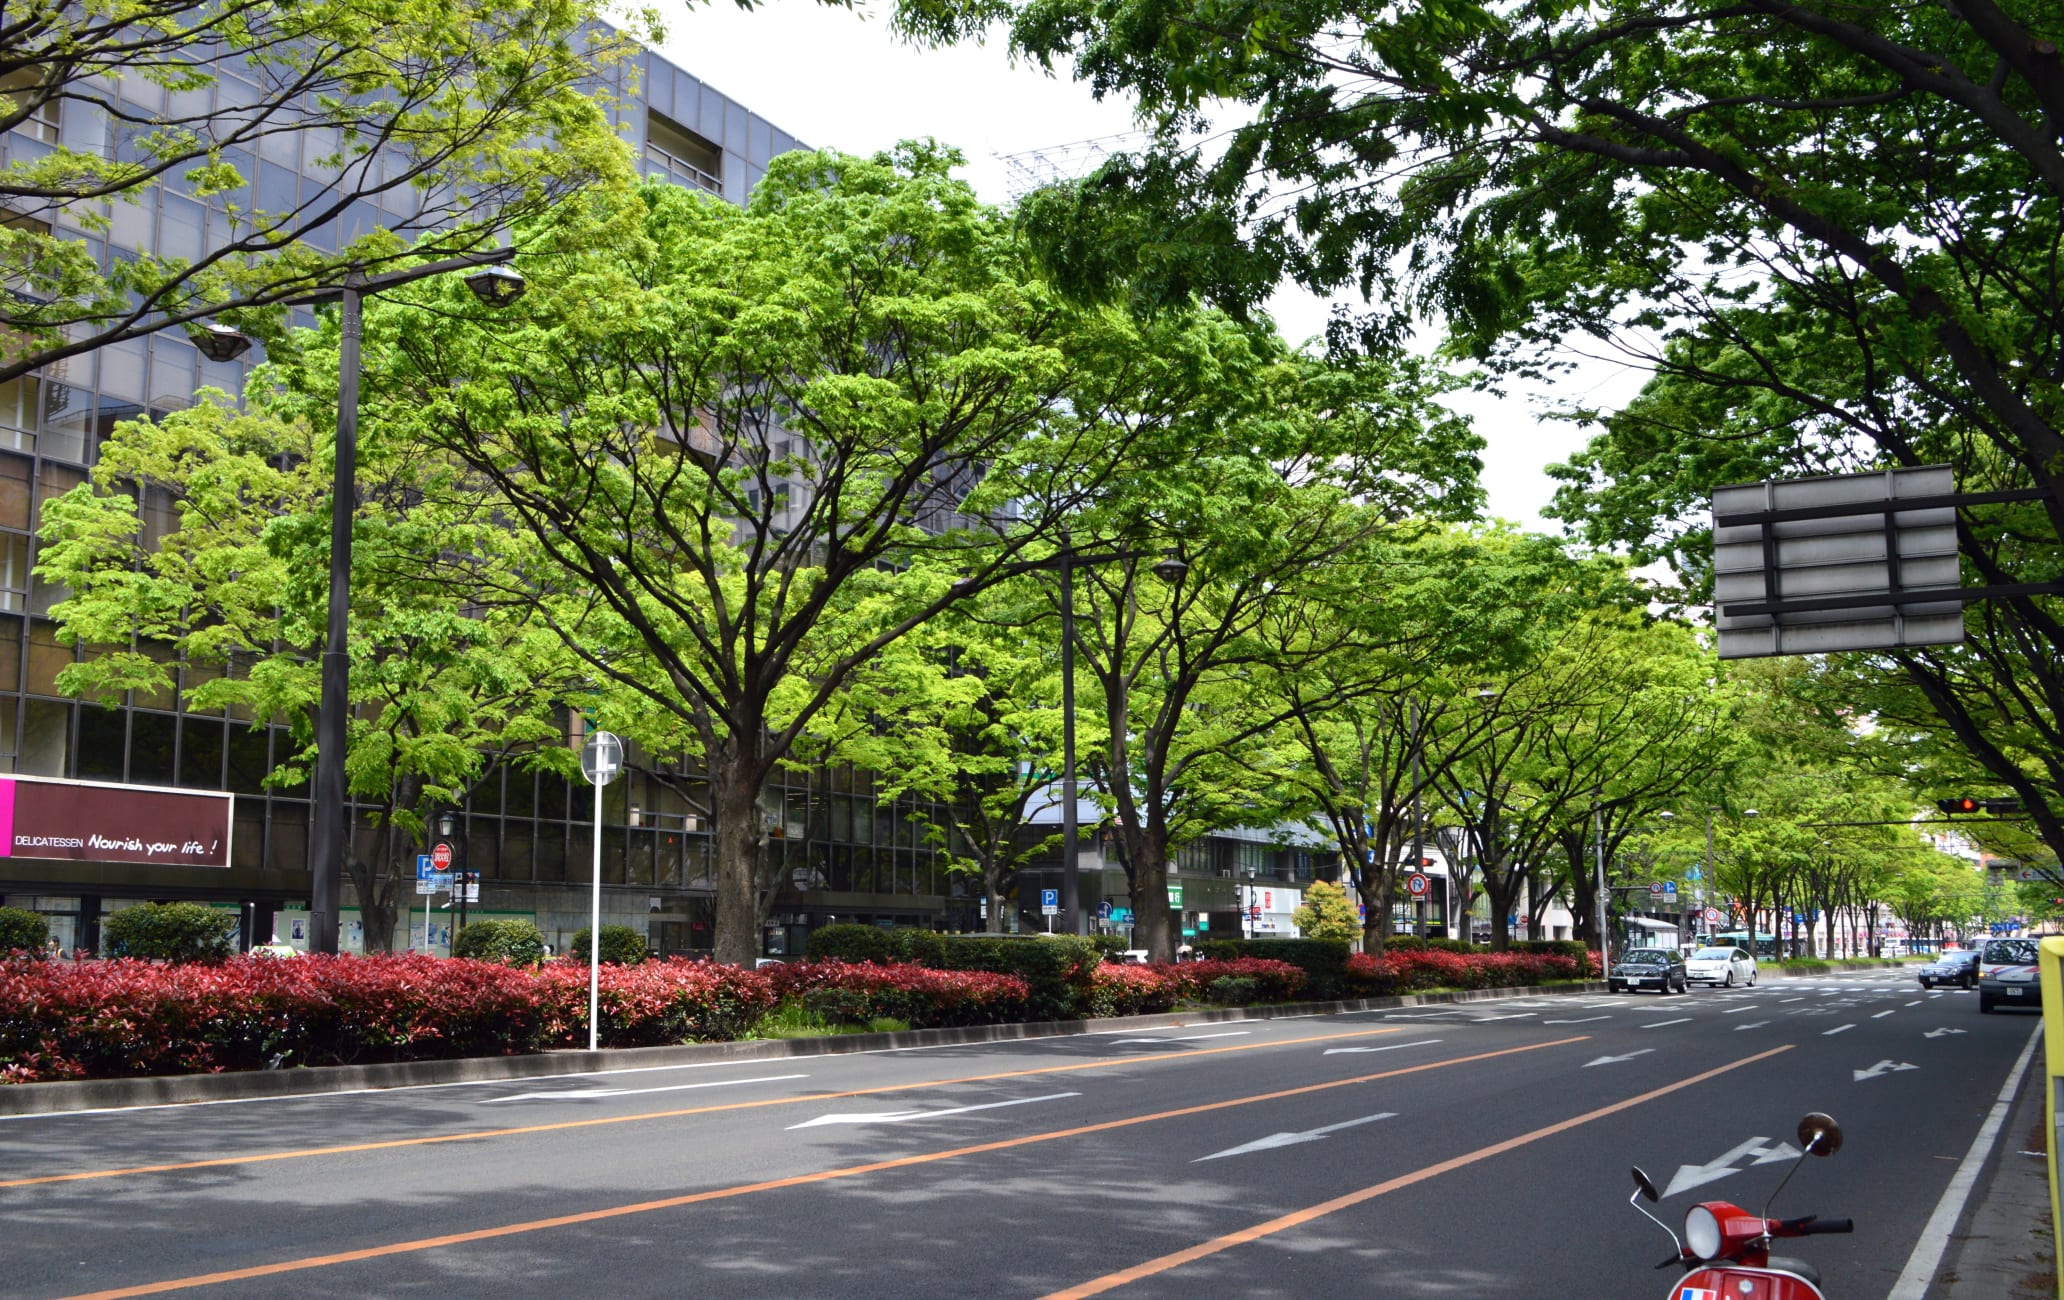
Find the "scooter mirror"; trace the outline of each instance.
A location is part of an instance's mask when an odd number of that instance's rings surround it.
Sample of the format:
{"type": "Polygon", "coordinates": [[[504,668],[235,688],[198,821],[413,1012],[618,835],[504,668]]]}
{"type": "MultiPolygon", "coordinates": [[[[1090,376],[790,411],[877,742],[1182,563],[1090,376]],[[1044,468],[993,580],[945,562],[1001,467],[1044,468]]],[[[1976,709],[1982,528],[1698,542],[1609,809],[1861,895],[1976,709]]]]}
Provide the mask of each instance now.
{"type": "Polygon", "coordinates": [[[1660,1196],[1657,1186],[1640,1167],[1633,1167],[1631,1172],[1639,1194],[1650,1202],[1659,1202],[1660,1196]]]}
{"type": "Polygon", "coordinates": [[[1826,1113],[1812,1112],[1803,1117],[1799,1122],[1797,1134],[1802,1150],[1822,1157],[1834,1155],[1842,1146],[1843,1134],[1839,1123],[1826,1113]]]}

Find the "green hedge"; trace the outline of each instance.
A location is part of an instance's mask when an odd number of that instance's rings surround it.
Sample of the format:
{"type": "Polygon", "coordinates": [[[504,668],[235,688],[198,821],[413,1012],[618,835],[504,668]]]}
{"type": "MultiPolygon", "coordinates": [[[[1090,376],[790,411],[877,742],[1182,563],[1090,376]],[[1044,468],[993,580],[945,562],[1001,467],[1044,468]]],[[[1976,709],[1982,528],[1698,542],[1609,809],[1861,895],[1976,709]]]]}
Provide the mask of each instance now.
{"type": "MultiPolygon", "coordinates": [[[[453,944],[452,956],[493,961],[512,966],[534,967],[544,959],[544,939],[535,924],[525,919],[490,919],[470,921],[458,933],[453,944]]],[[[605,927],[605,960],[608,949],[609,929],[622,927],[605,927]]]]}
{"type": "Polygon", "coordinates": [[[161,904],[144,904],[120,910],[109,917],[102,927],[102,951],[105,956],[177,962],[224,960],[234,952],[237,918],[198,903],[180,902],[161,904]]]}
{"type": "Polygon", "coordinates": [[[901,948],[896,936],[898,932],[871,925],[849,923],[825,926],[812,931],[807,939],[805,953],[808,960],[837,960],[851,962],[889,963],[901,959],[901,948]]]}
{"type": "MultiPolygon", "coordinates": [[[[620,925],[604,925],[601,930],[600,963],[633,967],[644,962],[648,955],[647,937],[631,927],[620,925]]],[[[571,956],[583,962],[588,960],[589,928],[583,927],[574,934],[570,946],[571,956]]]]}
{"type": "Polygon", "coordinates": [[[1031,1020],[1070,1019],[1085,1016],[1089,1004],[1090,976],[1102,960],[1099,942],[1087,937],[1032,935],[966,935],[911,929],[891,932],[897,937],[901,959],[940,969],[982,971],[1015,976],[1025,981],[1030,990],[1028,1013],[1031,1020]]]}
{"type": "Polygon", "coordinates": [[[1253,958],[1280,961],[1296,966],[1307,974],[1306,995],[1318,1000],[1330,1000],[1343,996],[1351,943],[1343,940],[1268,938],[1206,940],[1198,945],[1205,957],[1226,960],[1253,958]]]}
{"type": "Polygon", "coordinates": [[[44,917],[32,911],[11,907],[0,907],[0,955],[18,951],[41,956],[49,939],[48,924],[44,917]]]}

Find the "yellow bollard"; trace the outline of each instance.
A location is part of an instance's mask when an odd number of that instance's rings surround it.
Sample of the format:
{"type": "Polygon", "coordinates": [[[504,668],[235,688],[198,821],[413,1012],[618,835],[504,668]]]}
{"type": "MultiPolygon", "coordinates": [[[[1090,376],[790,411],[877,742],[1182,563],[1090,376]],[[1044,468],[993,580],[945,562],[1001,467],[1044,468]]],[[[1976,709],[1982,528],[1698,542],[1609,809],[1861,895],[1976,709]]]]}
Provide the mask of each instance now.
{"type": "MultiPolygon", "coordinates": [[[[2044,1020],[2044,1049],[2047,1084],[2045,1091],[2047,1164],[2053,1239],[2053,1259],[2064,1260],[2064,1195],[2060,1195],[2059,1148],[2059,1089],[2064,1086],[2064,937],[2053,936],[2042,939],[2039,945],[2039,972],[2044,1020]]],[[[2058,1300],[2064,1300],[2064,1268],[2058,1269],[2058,1300]]]]}

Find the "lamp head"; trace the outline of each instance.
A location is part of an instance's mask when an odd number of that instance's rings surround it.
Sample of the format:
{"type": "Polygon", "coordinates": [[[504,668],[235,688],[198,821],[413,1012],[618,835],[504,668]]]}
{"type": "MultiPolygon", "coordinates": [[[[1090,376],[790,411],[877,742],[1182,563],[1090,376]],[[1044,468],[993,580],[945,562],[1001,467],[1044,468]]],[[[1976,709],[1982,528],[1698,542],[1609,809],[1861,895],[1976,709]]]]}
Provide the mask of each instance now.
{"type": "Polygon", "coordinates": [[[506,267],[497,265],[484,267],[465,277],[465,283],[481,303],[491,308],[510,306],[524,295],[527,287],[524,279],[518,272],[506,267]]]}
{"type": "Polygon", "coordinates": [[[252,340],[248,336],[230,326],[217,322],[209,322],[199,332],[189,334],[199,351],[209,360],[220,363],[233,361],[250,348],[252,340]]]}
{"type": "Polygon", "coordinates": [[[1164,558],[1152,565],[1152,572],[1161,580],[1172,585],[1180,582],[1187,573],[1190,566],[1180,558],[1176,551],[1170,550],[1165,553],[1164,558]]]}
{"type": "Polygon", "coordinates": [[[452,813],[448,810],[439,813],[436,820],[437,833],[442,837],[450,838],[455,832],[456,822],[452,813]]]}

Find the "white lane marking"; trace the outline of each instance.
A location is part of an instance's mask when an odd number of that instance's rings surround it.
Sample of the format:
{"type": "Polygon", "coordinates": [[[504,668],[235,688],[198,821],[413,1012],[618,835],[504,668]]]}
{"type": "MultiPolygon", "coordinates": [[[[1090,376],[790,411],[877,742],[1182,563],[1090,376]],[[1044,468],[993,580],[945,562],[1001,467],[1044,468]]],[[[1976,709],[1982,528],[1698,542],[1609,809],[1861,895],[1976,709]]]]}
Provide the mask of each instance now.
{"type": "Polygon", "coordinates": [[[1872,1018],[1882,1018],[1896,1013],[1896,1009],[1892,1009],[1873,1014],[1872,1018]]]}
{"type": "Polygon", "coordinates": [[[1782,1003],[1786,1003],[1802,1001],[1805,1000],[1803,996],[1799,997],[1795,997],[1778,1000],[1782,1003]]]}
{"type": "Polygon", "coordinates": [[[1543,1025],[1558,1024],[1579,1024],[1605,1020],[1613,1017],[1602,1015],[1572,1019],[1543,1019],[1543,1025]]]}
{"type": "Polygon", "coordinates": [[[1539,1014],[1534,1012],[1526,1012],[1509,1015],[1489,1016],[1475,1016],[1469,1018],[1475,1023],[1484,1023],[1521,1018],[1527,1018],[1539,1014]]]}
{"type": "Polygon", "coordinates": [[[576,1100],[605,1098],[801,1079],[808,1078],[808,1074],[797,1073],[782,1075],[730,1080],[719,1080],[641,1088],[611,1089],[607,1088],[575,1090],[530,1092],[508,1096],[482,1099],[478,1104],[494,1104],[531,1100],[576,1100]]]}
{"type": "Polygon", "coordinates": [[[1384,1112],[1300,1132],[1279,1132],[1236,1147],[1227,1149],[1192,1161],[1196,1163],[1320,1140],[1326,1135],[1349,1128],[1394,1117],[1395,1112],[1384,1112]]]}
{"type": "Polygon", "coordinates": [[[1638,1049],[1627,1054],[1616,1056],[1602,1056],[1586,1063],[1583,1069],[1604,1064],[1615,1063],[1633,1059],[1639,1056],[1653,1052],[1656,1049],[1638,1049]]]}
{"type": "Polygon", "coordinates": [[[1148,1043],[1148,1044],[1197,1041],[1249,1035],[1253,1031],[1229,1031],[1227,1032],[1180,1036],[1164,1038],[1134,1038],[1113,1040],[1113,1045],[1148,1043]]]}
{"type": "Polygon", "coordinates": [[[834,1113],[821,1116],[787,1127],[787,1131],[834,1124],[886,1124],[959,1115],[973,1112],[1069,1098],[1081,1095],[1077,1092],[1063,1092],[1044,1096],[929,1111],[908,1111],[865,1113],[834,1113]]]}
{"type": "Polygon", "coordinates": [[[1907,1007],[1917,1006],[1922,1004],[1922,1000],[1916,999],[1918,1000],[1909,1001],[1904,1004],[1907,1007]]]}
{"type": "Polygon", "coordinates": [[[2017,1062],[2011,1067],[1996,1100],[1963,1160],[1958,1166],[1918,1240],[1902,1274],[1889,1293],[1886,1300],[1922,1300],[1931,1285],[1950,1236],[1989,1157],[1993,1145],[2032,1059],[2044,1025],[2038,1020],[2017,1062]]]}
{"type": "Polygon", "coordinates": [[[1381,1046],[1359,1046],[1328,1049],[1322,1054],[1355,1054],[1372,1053],[1435,1044],[1444,1040],[1432,1039],[1407,1043],[1389,1044],[1381,1046]]]}
{"type": "Polygon", "coordinates": [[[1687,1017],[1657,1022],[1653,1022],[1639,1027],[1643,1029],[1661,1027],[1684,1023],[1690,1023],[1692,1018],[1687,1017]]]}
{"type": "Polygon", "coordinates": [[[1731,1008],[1722,1014],[1734,1014],[1746,1012],[1752,1012],[1760,1009],[1759,1004],[1751,1004],[1731,1008]]]}
{"type": "Polygon", "coordinates": [[[1823,1036],[1831,1036],[1845,1031],[1854,1028],[1854,1024],[1844,1024],[1823,1032],[1823,1036]]]}
{"type": "Polygon", "coordinates": [[[1738,1024],[1734,1027],[1736,1031],[1752,1029],[1765,1026],[1771,1022],[1766,1021],[1759,1022],[1750,1022],[1738,1024]]]}
{"type": "Polygon", "coordinates": [[[1910,1063],[1896,1062],[1888,1058],[1881,1060],[1867,1069],[1853,1071],[1853,1081],[1861,1081],[1890,1073],[1916,1069],[1920,1067],[1910,1063]]]}

